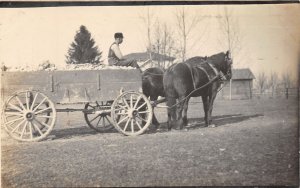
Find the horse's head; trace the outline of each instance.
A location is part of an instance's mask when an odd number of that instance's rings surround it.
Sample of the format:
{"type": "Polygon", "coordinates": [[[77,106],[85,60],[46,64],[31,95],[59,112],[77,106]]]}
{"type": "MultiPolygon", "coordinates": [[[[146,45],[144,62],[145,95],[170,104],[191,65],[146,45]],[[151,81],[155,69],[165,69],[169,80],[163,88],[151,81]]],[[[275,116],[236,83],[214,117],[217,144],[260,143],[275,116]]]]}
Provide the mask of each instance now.
{"type": "Polygon", "coordinates": [[[208,59],[218,70],[219,71],[223,74],[226,79],[227,80],[231,79],[232,75],[231,67],[232,65],[232,60],[230,51],[227,51],[225,54],[224,52],[213,55],[209,57],[208,58],[208,59]]]}
{"type": "Polygon", "coordinates": [[[230,80],[232,76],[232,65],[233,61],[231,56],[231,52],[229,51],[227,51],[225,55],[225,56],[222,68],[223,69],[222,71],[226,78],[226,80],[230,80]]]}

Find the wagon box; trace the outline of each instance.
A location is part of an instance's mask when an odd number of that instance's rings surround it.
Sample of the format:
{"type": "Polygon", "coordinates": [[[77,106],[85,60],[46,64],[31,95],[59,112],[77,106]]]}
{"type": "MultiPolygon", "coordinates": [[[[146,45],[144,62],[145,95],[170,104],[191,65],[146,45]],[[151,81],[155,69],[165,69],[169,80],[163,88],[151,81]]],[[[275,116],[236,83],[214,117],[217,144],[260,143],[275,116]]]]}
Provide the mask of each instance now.
{"type": "Polygon", "coordinates": [[[126,91],[130,90],[137,91],[141,91],[141,77],[140,72],[134,69],[129,69],[125,71],[120,69],[106,69],[102,70],[85,70],[63,71],[47,71],[25,72],[2,72],[1,76],[2,78],[2,82],[1,93],[4,100],[15,92],[21,90],[33,90],[40,91],[47,95],[55,103],[61,103],[65,104],[72,103],[82,103],[92,101],[103,101],[114,100],[119,94],[121,88],[126,91]]]}
{"type": "Polygon", "coordinates": [[[82,70],[60,71],[43,71],[21,72],[1,72],[1,94],[3,105],[2,112],[3,126],[10,136],[19,141],[39,141],[47,137],[53,129],[56,121],[56,112],[65,112],[82,111],[87,124],[93,129],[99,132],[105,132],[115,127],[120,133],[127,135],[138,135],[144,133],[147,129],[151,122],[153,113],[152,105],[147,97],[142,92],[142,75],[139,70],[135,69],[118,69],[82,70]],[[55,104],[80,104],[84,103],[81,109],[68,108],[62,109],[56,109],[55,104]]]}

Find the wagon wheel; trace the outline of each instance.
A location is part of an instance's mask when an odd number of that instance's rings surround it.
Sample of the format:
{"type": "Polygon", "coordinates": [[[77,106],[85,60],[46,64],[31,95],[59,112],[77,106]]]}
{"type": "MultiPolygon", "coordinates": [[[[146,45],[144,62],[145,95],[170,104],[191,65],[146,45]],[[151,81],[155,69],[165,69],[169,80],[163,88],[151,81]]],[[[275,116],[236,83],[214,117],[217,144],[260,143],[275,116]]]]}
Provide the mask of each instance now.
{"type": "Polygon", "coordinates": [[[55,124],[56,118],[56,111],[53,103],[47,96],[40,92],[34,91],[23,91],[16,93],[7,100],[4,105],[2,113],[4,122],[4,126],[9,135],[15,139],[21,141],[39,141],[45,138],[52,130],[55,124]]]}
{"type": "Polygon", "coordinates": [[[145,95],[138,92],[131,91],[123,93],[117,97],[112,105],[111,109],[111,113],[113,124],[118,131],[126,135],[133,136],[142,134],[149,126],[151,124],[153,112],[150,102],[145,95]]]}
{"type": "MultiPolygon", "coordinates": [[[[85,120],[89,127],[97,131],[98,132],[103,132],[111,130],[113,128],[114,128],[111,123],[111,121],[110,112],[106,112],[111,110],[109,109],[111,108],[106,109],[102,106],[104,106],[103,103],[100,105],[96,102],[97,103],[89,103],[85,104],[84,111],[84,116],[85,120]]],[[[106,106],[110,106],[109,102],[104,105],[106,106]]]]}

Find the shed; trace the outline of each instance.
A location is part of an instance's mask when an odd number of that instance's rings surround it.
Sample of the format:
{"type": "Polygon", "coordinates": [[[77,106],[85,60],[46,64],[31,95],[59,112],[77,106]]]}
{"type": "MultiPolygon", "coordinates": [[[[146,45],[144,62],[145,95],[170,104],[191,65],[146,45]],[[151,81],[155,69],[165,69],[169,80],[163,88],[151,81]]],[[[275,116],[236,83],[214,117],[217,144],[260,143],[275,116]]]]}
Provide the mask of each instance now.
{"type": "Polygon", "coordinates": [[[253,83],[253,79],[255,79],[255,77],[252,72],[249,68],[246,68],[242,69],[234,69],[232,70],[231,89],[231,98],[230,95],[230,81],[228,81],[226,82],[224,87],[223,88],[220,92],[219,96],[224,99],[251,99],[252,97],[253,83]]]}

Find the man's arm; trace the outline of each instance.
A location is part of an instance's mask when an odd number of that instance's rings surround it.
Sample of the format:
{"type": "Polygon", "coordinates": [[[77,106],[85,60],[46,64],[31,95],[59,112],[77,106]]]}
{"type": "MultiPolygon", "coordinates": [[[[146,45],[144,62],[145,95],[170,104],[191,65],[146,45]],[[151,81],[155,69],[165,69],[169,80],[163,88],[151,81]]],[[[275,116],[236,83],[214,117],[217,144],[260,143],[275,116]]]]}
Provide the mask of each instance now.
{"type": "Polygon", "coordinates": [[[112,45],[111,49],[113,50],[115,54],[120,60],[123,59],[123,56],[118,45],[117,44],[113,44],[115,45],[112,45]]]}

